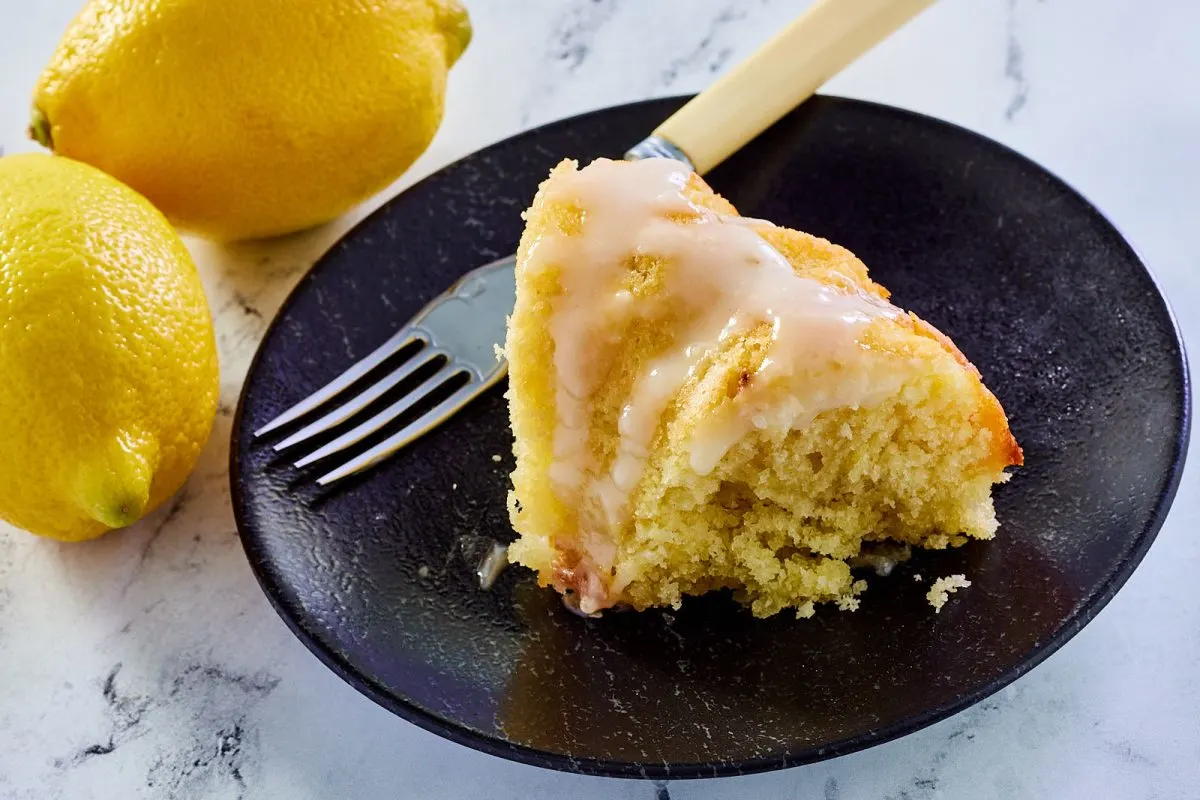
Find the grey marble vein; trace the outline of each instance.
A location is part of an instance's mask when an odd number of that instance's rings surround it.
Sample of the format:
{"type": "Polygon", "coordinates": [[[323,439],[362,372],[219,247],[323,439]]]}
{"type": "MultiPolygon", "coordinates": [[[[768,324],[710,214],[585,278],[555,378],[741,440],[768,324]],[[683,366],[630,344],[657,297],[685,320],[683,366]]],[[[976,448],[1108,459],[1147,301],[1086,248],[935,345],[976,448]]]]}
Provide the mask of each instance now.
{"type": "Polygon", "coordinates": [[[1006,42],[1004,75],[1012,85],[1012,94],[1005,109],[1005,119],[1011,122],[1027,103],[1030,89],[1030,85],[1025,73],[1024,49],[1018,34],[1017,15],[1018,0],[1006,0],[1006,14],[1005,37],[1006,42]]]}
{"type": "Polygon", "coordinates": [[[152,526],[149,534],[142,545],[135,565],[131,571],[122,591],[122,597],[126,594],[131,586],[138,580],[155,544],[164,531],[180,518],[185,511],[189,496],[189,486],[185,484],[168,503],[167,509],[165,513],[160,512],[158,521],[152,526]]]}
{"type": "Polygon", "coordinates": [[[129,693],[118,687],[117,680],[123,665],[119,662],[109,670],[100,687],[108,730],[100,739],[77,749],[67,757],[55,759],[55,767],[70,768],[78,767],[92,758],[109,755],[126,742],[142,733],[140,727],[143,717],[153,701],[145,695],[129,693]]]}
{"type": "Polygon", "coordinates": [[[271,694],[279,684],[280,678],[265,672],[242,674],[213,663],[191,663],[161,682],[158,707],[180,706],[193,709],[193,716],[187,720],[184,733],[169,747],[159,751],[149,765],[144,783],[155,795],[171,798],[204,797],[222,790],[232,791],[235,797],[244,798],[248,772],[257,768],[259,741],[257,728],[251,724],[249,717],[255,705],[271,694]]]}
{"type": "Polygon", "coordinates": [[[527,126],[534,116],[537,104],[543,103],[565,83],[570,80],[591,55],[594,40],[600,32],[612,19],[622,4],[622,0],[589,0],[585,2],[564,3],[559,6],[556,21],[551,29],[546,50],[547,59],[541,64],[539,79],[535,90],[528,95],[529,101],[522,110],[520,120],[521,126],[527,126]]]}
{"type": "Polygon", "coordinates": [[[681,73],[688,72],[700,66],[710,74],[717,74],[727,65],[735,50],[730,46],[719,46],[715,44],[725,29],[733,22],[745,19],[748,13],[745,8],[737,5],[730,5],[719,12],[712,20],[706,32],[695,46],[681,56],[673,58],[661,74],[661,83],[664,88],[670,88],[676,84],[680,77],[681,73]]]}
{"type": "Polygon", "coordinates": [[[555,40],[551,46],[550,53],[556,61],[562,62],[568,74],[575,72],[587,58],[590,52],[592,39],[596,36],[598,28],[610,20],[620,4],[620,0],[591,0],[591,2],[564,4],[566,10],[556,27],[554,32],[555,40]]]}

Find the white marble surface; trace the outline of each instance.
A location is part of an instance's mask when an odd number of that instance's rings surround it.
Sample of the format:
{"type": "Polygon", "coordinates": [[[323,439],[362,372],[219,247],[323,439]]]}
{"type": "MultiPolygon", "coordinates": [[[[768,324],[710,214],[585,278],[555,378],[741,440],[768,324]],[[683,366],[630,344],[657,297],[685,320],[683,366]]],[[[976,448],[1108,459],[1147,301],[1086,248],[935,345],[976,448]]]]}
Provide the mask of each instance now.
{"type": "MultiPolygon", "coordinates": [[[[325,228],[279,242],[224,248],[192,241],[218,325],[223,373],[221,417],[196,473],[174,504],[129,530],[86,545],[62,546],[0,527],[0,798],[232,798],[294,800],[329,798],[680,798],[1173,798],[1200,797],[1200,508],[1195,461],[1160,539],[1129,583],[1091,625],[1047,662],[994,698],[916,735],[832,762],[766,775],[664,786],[551,773],[475,753],[411,726],[358,695],[315,660],[278,620],[256,585],[237,540],[228,497],[226,462],[231,409],[263,327],[302,272],[367,207],[325,228]]],[[[943,0],[832,83],[827,90],[916,109],[979,130],[1041,161],[1089,195],[1134,241],[1159,276],[1180,317],[1192,353],[1200,353],[1200,258],[1192,242],[1200,212],[1200,93],[1199,4],[1180,0],[943,0]]],[[[541,122],[608,104],[700,88],[805,7],[803,0],[469,0],[478,36],[453,74],[446,124],[428,153],[390,194],[465,152],[541,122]]],[[[80,0],[0,0],[0,145],[8,152],[31,148],[23,136],[30,87],[80,0]]]]}

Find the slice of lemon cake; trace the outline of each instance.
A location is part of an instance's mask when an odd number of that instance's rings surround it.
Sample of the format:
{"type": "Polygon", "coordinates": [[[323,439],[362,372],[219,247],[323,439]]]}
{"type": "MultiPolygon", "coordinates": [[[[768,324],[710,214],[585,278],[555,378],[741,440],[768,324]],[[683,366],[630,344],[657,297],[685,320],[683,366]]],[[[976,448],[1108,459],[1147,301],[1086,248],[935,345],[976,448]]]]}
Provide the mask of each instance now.
{"type": "Polygon", "coordinates": [[[599,160],[581,170],[570,160],[553,169],[528,210],[517,262],[517,297],[506,340],[516,461],[509,509],[518,537],[509,558],[533,569],[584,614],[618,606],[679,605],[682,596],[728,587],[760,617],[791,607],[804,617],[821,601],[852,609],[865,584],[852,576],[849,562],[880,541],[939,548],[992,537],[997,527],[990,491],[1022,457],[1002,409],[975,369],[943,334],[888,302],[888,294],[848,250],[804,233],[743,217],[679,161],[652,159],[635,162],[599,160]]]}

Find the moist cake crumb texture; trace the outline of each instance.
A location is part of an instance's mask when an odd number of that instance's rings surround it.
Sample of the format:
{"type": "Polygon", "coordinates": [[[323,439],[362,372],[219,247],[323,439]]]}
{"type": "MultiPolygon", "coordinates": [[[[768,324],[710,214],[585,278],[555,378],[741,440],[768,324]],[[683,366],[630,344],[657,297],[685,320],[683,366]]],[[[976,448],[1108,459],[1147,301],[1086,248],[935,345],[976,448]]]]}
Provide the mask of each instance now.
{"type": "Polygon", "coordinates": [[[854,611],[867,584],[851,573],[852,562],[886,572],[913,547],[943,548],[994,536],[997,527],[990,491],[1022,457],[999,403],[951,340],[917,317],[896,307],[854,254],[825,240],[759,220],[746,219],[678,161],[651,159],[633,163],[599,160],[581,170],[568,160],[554,169],[528,210],[517,262],[517,298],[505,345],[516,467],[508,506],[518,538],[508,553],[586,614],[619,606],[679,606],[683,596],[728,588],[759,617],[789,609],[806,618],[823,602],[854,611]]]}

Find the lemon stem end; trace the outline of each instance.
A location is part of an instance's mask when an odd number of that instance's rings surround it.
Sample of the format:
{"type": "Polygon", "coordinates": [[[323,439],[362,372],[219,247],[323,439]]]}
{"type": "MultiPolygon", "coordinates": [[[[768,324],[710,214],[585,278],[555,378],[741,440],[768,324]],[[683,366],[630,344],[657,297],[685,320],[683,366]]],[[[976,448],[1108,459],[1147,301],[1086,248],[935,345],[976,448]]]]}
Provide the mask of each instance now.
{"type": "Polygon", "coordinates": [[[88,509],[89,516],[109,528],[116,529],[127,527],[140,519],[145,507],[145,501],[138,498],[130,497],[120,502],[92,507],[88,509]]]}
{"type": "Polygon", "coordinates": [[[104,447],[92,457],[81,460],[77,474],[76,493],[80,510],[89,517],[111,529],[127,527],[137,521],[145,514],[150,502],[150,491],[157,462],[153,440],[124,432],[105,443],[104,447]]]}
{"type": "Polygon", "coordinates": [[[32,110],[31,115],[31,121],[28,130],[29,137],[43,146],[52,151],[54,148],[52,134],[52,127],[48,119],[45,115],[36,105],[32,110]]]}
{"type": "Polygon", "coordinates": [[[447,68],[451,67],[458,61],[469,45],[473,37],[473,27],[467,12],[457,0],[447,0],[437,9],[437,26],[444,38],[446,52],[447,68]]]}

